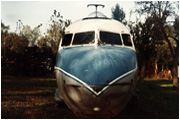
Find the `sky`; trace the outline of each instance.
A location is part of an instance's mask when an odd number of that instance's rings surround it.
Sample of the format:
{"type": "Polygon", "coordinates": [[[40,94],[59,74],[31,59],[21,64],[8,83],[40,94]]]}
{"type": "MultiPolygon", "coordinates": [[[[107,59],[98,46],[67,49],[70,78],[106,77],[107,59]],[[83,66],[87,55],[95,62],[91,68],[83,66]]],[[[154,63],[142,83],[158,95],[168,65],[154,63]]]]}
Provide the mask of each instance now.
{"type": "MultiPolygon", "coordinates": [[[[10,32],[15,32],[16,28],[16,23],[19,19],[20,20],[22,21],[23,25],[30,25],[32,29],[42,23],[43,24],[41,28],[43,30],[48,28],[48,23],[50,19],[50,17],[53,13],[55,9],[56,10],[62,15],[64,20],[69,19],[73,22],[84,17],[88,16],[90,13],[95,11],[95,7],[87,7],[88,4],[102,4],[106,6],[104,8],[100,7],[98,7],[98,11],[104,13],[107,17],[111,17],[111,10],[113,6],[114,8],[116,3],[119,3],[120,7],[122,7],[126,14],[126,20],[129,20],[130,13],[131,10],[134,9],[134,1],[96,1],[98,0],[90,1],[85,0],[83,1],[71,1],[67,0],[65,1],[1,1],[1,20],[5,25],[9,25],[10,27],[10,32]]],[[[133,19],[132,16],[130,19],[133,19]]]]}

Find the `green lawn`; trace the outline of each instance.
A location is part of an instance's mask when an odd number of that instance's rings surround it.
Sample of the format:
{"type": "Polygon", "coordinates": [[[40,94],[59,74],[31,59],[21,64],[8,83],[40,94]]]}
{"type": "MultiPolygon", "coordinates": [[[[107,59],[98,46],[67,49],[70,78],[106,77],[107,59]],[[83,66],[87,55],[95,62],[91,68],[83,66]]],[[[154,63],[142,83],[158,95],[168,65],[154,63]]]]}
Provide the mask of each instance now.
{"type": "Polygon", "coordinates": [[[178,119],[179,117],[179,91],[176,91],[172,89],[173,83],[172,85],[173,81],[171,80],[162,80],[160,79],[156,80],[150,79],[148,79],[141,83],[139,82],[137,83],[137,87],[139,91],[138,96],[136,99],[132,99],[129,104],[116,118],[140,118],[144,119],[146,118],[153,119],[157,118],[162,119],[178,119]]]}
{"type": "Polygon", "coordinates": [[[144,102],[143,106],[148,108],[147,111],[147,112],[150,111],[151,115],[152,113],[153,118],[165,118],[169,119],[174,118],[179,118],[179,91],[172,90],[173,82],[172,80],[145,80],[145,82],[138,85],[138,87],[141,92],[140,96],[139,96],[141,100],[145,101],[144,102]],[[151,104],[148,104],[149,103],[151,104]]]}
{"type": "MultiPolygon", "coordinates": [[[[40,119],[44,118],[49,119],[49,118],[53,119],[68,118],[76,118],[72,111],[64,104],[57,105],[54,99],[54,93],[57,86],[55,78],[48,78],[16,77],[7,77],[5,78],[1,78],[1,118],[9,118],[20,119],[18,118],[31,119],[36,118],[40,119]]],[[[179,91],[172,90],[172,80],[146,80],[142,83],[137,83],[137,87],[139,91],[137,98],[133,98],[125,109],[114,118],[120,119],[122,118],[135,119],[139,118],[145,119],[150,118],[148,119],[160,118],[169,119],[174,118],[179,119],[179,91]]]]}

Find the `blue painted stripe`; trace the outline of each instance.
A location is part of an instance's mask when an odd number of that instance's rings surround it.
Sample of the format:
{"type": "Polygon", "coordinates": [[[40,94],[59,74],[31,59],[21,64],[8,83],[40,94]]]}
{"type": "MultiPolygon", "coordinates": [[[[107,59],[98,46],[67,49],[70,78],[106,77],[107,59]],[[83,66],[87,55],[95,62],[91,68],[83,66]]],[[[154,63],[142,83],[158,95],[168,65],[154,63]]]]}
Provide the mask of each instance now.
{"type": "Polygon", "coordinates": [[[91,87],[87,84],[83,82],[83,81],[76,77],[68,73],[62,69],[57,67],[54,67],[56,68],[54,69],[59,71],[68,77],[69,77],[74,80],[81,84],[82,85],[89,91],[91,92],[98,97],[100,95],[110,88],[110,86],[111,86],[123,79],[128,76],[134,73],[135,71],[136,73],[136,69],[133,70],[128,73],[123,74],[125,75],[120,76],[114,80],[113,79],[112,83],[107,84],[102,90],[97,93],[98,92],[94,91],[92,87],[91,87]]]}

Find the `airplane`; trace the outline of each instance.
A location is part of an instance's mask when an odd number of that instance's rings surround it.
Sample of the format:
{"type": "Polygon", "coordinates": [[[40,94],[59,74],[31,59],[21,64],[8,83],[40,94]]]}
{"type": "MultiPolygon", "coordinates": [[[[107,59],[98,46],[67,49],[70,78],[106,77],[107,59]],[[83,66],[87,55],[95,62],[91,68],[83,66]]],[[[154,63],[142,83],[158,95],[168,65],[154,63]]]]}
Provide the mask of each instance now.
{"type": "Polygon", "coordinates": [[[60,42],[57,57],[55,69],[56,76],[58,88],[57,91],[60,100],[65,102],[68,107],[75,113],[75,115],[81,118],[111,118],[115,116],[123,110],[129,102],[136,87],[137,75],[137,60],[135,48],[132,37],[127,27],[120,22],[116,20],[107,17],[102,13],[96,10],[98,6],[105,7],[101,4],[90,4],[86,7],[95,6],[96,11],[90,14],[86,17],[76,21],[66,28],[64,37],[60,42]]]}

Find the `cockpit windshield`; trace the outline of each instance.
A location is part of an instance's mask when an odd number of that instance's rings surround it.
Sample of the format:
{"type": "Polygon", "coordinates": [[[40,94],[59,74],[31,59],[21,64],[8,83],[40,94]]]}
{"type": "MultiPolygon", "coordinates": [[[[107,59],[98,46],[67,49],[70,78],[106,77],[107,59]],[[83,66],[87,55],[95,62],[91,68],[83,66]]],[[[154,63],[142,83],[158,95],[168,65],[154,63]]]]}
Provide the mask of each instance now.
{"type": "Polygon", "coordinates": [[[122,34],[122,38],[124,42],[124,45],[128,46],[132,46],[131,38],[129,34],[122,34]]]}
{"type": "Polygon", "coordinates": [[[65,34],[62,42],[62,46],[69,46],[71,42],[72,36],[72,34],[65,34]]]}
{"type": "Polygon", "coordinates": [[[74,45],[84,44],[88,44],[93,43],[93,42],[95,38],[95,32],[93,31],[88,32],[76,33],[74,37],[73,44],[74,45]]]}
{"type": "Polygon", "coordinates": [[[113,44],[114,46],[114,44],[118,45],[122,45],[122,43],[120,35],[121,34],[109,32],[104,31],[100,31],[100,40],[105,44],[113,44]]]}

